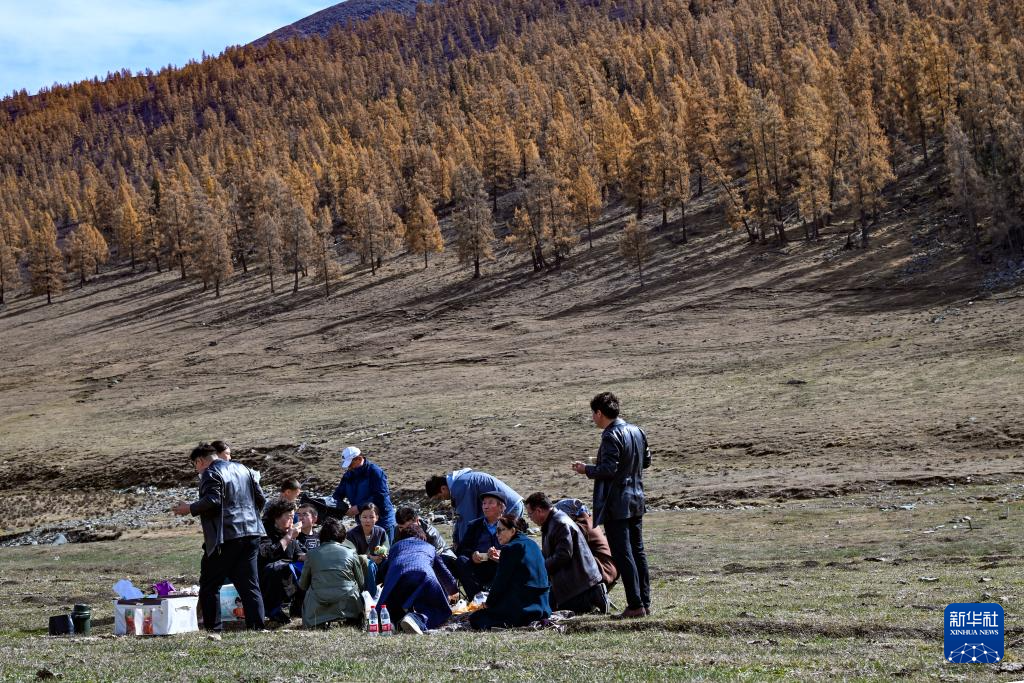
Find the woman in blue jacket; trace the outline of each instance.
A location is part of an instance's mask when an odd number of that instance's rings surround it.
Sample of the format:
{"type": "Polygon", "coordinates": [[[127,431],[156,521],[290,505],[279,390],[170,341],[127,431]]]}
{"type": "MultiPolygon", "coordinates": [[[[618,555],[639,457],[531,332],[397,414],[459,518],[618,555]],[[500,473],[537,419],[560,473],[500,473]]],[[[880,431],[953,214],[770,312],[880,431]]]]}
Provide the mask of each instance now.
{"type": "Polygon", "coordinates": [[[525,536],[527,526],[525,520],[509,515],[504,515],[497,522],[497,536],[502,545],[501,549],[493,552],[498,568],[490,589],[485,608],[471,614],[470,623],[476,629],[482,629],[524,626],[534,621],[544,619],[552,615],[549,603],[549,581],[542,552],[537,544],[525,536]]]}

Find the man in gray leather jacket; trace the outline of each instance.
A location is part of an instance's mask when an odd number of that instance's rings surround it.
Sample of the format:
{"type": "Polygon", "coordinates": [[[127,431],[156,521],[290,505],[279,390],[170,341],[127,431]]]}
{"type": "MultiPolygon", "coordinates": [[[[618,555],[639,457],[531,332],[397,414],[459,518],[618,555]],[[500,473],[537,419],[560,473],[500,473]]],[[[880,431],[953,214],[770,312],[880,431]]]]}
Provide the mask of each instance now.
{"type": "Polygon", "coordinates": [[[201,562],[199,600],[203,616],[204,629],[219,632],[222,628],[220,609],[220,589],[226,577],[231,580],[238,592],[244,608],[247,628],[264,629],[264,609],[257,576],[257,555],[261,536],[266,532],[259,517],[266,498],[251,470],[237,462],[218,459],[214,448],[208,444],[201,444],[190,453],[190,458],[200,476],[199,499],[191,504],[179,501],[172,510],[179,515],[189,514],[200,517],[204,538],[204,555],[201,562]]]}
{"type": "Polygon", "coordinates": [[[589,547],[582,530],[570,517],[560,510],[554,509],[548,496],[540,491],[529,496],[525,501],[527,512],[532,522],[540,526],[542,534],[542,551],[551,586],[551,606],[553,610],[570,610],[578,614],[584,614],[596,611],[607,613],[607,596],[600,568],[589,547]]]}
{"type": "Polygon", "coordinates": [[[627,609],[616,618],[635,618],[650,615],[650,584],[648,568],[642,536],[642,520],[645,509],[643,470],[651,465],[651,457],[646,435],[643,430],[619,418],[619,400],[610,392],[603,392],[591,400],[592,418],[595,425],[603,431],[595,465],[573,462],[573,470],[594,480],[594,524],[604,524],[613,559],[618,568],[627,599],[627,609]]]}

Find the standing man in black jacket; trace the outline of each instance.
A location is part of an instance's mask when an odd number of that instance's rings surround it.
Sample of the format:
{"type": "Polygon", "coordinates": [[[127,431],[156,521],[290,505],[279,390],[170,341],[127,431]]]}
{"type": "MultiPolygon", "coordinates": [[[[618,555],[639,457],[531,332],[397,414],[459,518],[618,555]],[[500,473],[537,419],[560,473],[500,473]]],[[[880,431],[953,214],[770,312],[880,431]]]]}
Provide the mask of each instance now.
{"type": "Polygon", "coordinates": [[[638,618],[650,615],[650,580],[642,536],[642,520],[645,509],[643,482],[643,470],[651,465],[651,457],[646,435],[643,430],[619,418],[620,405],[616,396],[608,391],[594,397],[590,404],[594,424],[603,431],[595,465],[573,462],[573,470],[594,480],[594,524],[604,524],[613,559],[618,568],[627,599],[627,608],[615,618],[638,618]]]}
{"type": "Polygon", "coordinates": [[[265,502],[264,494],[250,469],[236,462],[218,459],[214,447],[205,443],[192,450],[190,459],[200,477],[199,500],[192,503],[177,502],[172,509],[174,514],[200,516],[204,537],[204,555],[201,562],[199,599],[205,630],[217,632],[222,630],[220,607],[220,589],[226,578],[230,578],[238,592],[243,604],[247,627],[253,629],[264,629],[264,609],[258,581],[256,562],[260,539],[265,534],[259,515],[265,502]]]}

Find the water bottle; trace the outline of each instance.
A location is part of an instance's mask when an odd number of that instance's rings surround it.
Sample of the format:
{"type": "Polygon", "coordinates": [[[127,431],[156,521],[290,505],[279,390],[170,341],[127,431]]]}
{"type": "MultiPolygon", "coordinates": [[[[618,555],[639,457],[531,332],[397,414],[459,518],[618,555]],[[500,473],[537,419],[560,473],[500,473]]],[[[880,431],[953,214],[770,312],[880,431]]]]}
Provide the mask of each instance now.
{"type": "Polygon", "coordinates": [[[368,635],[373,636],[378,636],[379,634],[378,616],[376,606],[372,605],[368,615],[367,630],[368,635]]]}
{"type": "Polygon", "coordinates": [[[392,625],[389,613],[386,606],[382,604],[379,615],[380,623],[380,635],[385,636],[389,636],[393,635],[392,625]]]}

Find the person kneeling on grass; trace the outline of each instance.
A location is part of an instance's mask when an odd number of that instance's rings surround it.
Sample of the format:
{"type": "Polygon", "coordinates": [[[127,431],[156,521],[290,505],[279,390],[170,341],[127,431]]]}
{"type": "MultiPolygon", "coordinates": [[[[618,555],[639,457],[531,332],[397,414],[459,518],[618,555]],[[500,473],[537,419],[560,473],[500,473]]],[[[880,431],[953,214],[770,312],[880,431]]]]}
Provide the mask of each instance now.
{"type": "Polygon", "coordinates": [[[359,625],[371,603],[370,595],[361,590],[365,580],[362,561],[352,549],[343,544],[345,529],[338,520],[331,518],[324,521],[319,535],[320,545],[307,555],[299,581],[299,587],[306,591],[302,610],[303,626],[308,627],[322,626],[330,622],[343,622],[359,625]]]}
{"type": "Polygon", "coordinates": [[[380,605],[388,605],[392,620],[398,623],[405,633],[418,633],[441,626],[451,617],[450,596],[456,596],[458,589],[456,582],[436,548],[417,524],[397,528],[395,543],[383,567],[384,581],[378,601],[380,605]]]}
{"type": "Polygon", "coordinates": [[[270,505],[264,520],[267,535],[261,539],[258,559],[260,588],[267,618],[278,623],[287,623],[289,619],[282,607],[294,589],[295,574],[292,564],[303,559],[303,549],[296,539],[300,530],[294,524],[295,503],[285,500],[278,500],[270,505]]]}
{"type": "Polygon", "coordinates": [[[551,611],[549,604],[549,582],[543,556],[537,544],[525,536],[527,525],[524,519],[505,514],[497,521],[497,536],[503,547],[493,550],[490,554],[497,562],[497,572],[492,582],[485,608],[472,613],[469,620],[473,628],[481,630],[495,628],[524,626],[532,622],[550,617],[551,611]]]}

